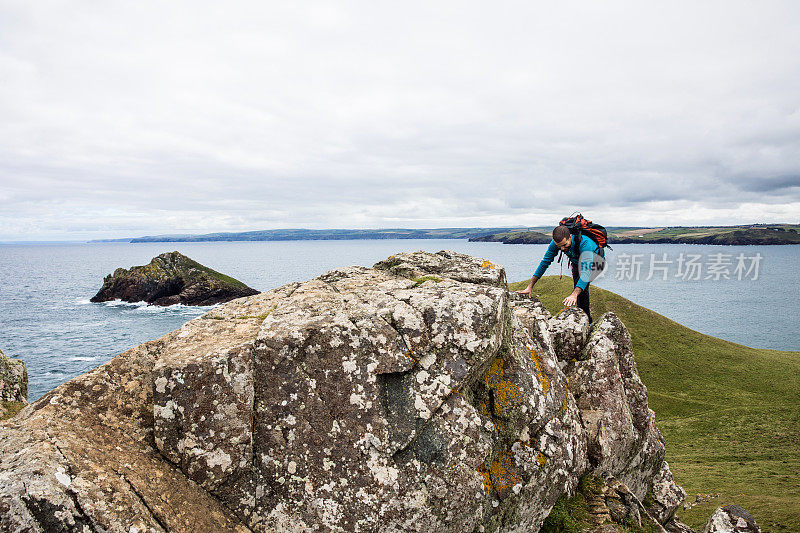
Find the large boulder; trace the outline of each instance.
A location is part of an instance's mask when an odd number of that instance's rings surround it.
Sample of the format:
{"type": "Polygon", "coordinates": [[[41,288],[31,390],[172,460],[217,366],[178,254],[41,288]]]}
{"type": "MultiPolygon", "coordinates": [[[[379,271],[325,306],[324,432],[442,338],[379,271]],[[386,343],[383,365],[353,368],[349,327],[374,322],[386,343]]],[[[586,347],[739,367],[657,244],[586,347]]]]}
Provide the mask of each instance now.
{"type": "Polygon", "coordinates": [[[132,267],[128,270],[120,268],[104,278],[103,285],[96,295],[90,299],[93,303],[115,300],[134,302],[144,301],[155,305],[166,306],[177,304],[205,306],[216,304],[247,296],[258,294],[256,290],[237,280],[213,270],[175,251],[162,254],[152,259],[148,265],[132,267]]]}
{"type": "Polygon", "coordinates": [[[760,533],[761,529],[757,524],[754,519],[746,510],[739,506],[735,505],[726,505],[717,509],[708,520],[703,530],[703,533],[760,533]]]}
{"type": "MultiPolygon", "coordinates": [[[[633,355],[631,340],[626,328],[614,313],[606,313],[598,321],[586,346],[582,358],[567,368],[570,379],[569,387],[576,400],[586,432],[591,466],[596,472],[612,474],[625,483],[640,500],[644,499],[657,474],[664,469],[665,443],[661,434],[654,424],[654,413],[648,407],[646,388],[639,377],[633,355]]],[[[662,472],[660,479],[672,479],[662,472]]]]}
{"type": "Polygon", "coordinates": [[[595,472],[615,481],[606,503],[622,502],[641,516],[651,517],[640,501],[667,477],[663,441],[654,426],[624,326],[612,314],[601,318],[579,359],[561,369],[548,314],[537,300],[510,302],[503,268],[484,260],[451,252],[399,254],[370,268],[343,267],[313,279],[224,304],[159,339],[127,351],[101,367],[65,383],[0,426],[0,531],[343,531],[508,532],[537,531],[557,501],[574,493],[584,473],[595,472]]]}
{"type": "Polygon", "coordinates": [[[663,524],[667,524],[674,516],[676,510],[686,498],[686,494],[684,490],[675,483],[667,462],[663,461],[661,467],[652,480],[652,485],[650,494],[650,498],[645,499],[648,505],[649,510],[658,521],[663,524]]]}
{"type": "Polygon", "coordinates": [[[488,285],[502,288],[506,288],[505,269],[487,260],[475,261],[473,257],[452,251],[441,251],[435,254],[420,252],[404,252],[393,255],[386,259],[375,264],[374,268],[388,271],[394,274],[419,281],[427,277],[437,278],[437,276],[463,282],[488,285]]]}
{"type": "Polygon", "coordinates": [[[548,324],[548,328],[551,334],[553,347],[561,361],[569,362],[573,360],[582,359],[583,349],[587,342],[590,329],[588,316],[578,307],[571,307],[563,310],[551,318],[548,324]]]}

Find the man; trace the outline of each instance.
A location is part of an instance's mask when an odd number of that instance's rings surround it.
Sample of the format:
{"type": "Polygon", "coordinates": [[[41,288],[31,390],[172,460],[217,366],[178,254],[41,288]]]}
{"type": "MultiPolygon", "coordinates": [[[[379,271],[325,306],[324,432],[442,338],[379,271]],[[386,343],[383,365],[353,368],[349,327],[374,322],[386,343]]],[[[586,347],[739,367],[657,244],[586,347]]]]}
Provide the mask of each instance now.
{"type": "Polygon", "coordinates": [[[589,301],[588,286],[594,272],[597,268],[596,262],[584,260],[588,257],[604,256],[604,251],[593,239],[579,232],[575,239],[566,226],[558,225],[552,232],[553,239],[526,289],[517,292],[524,295],[531,295],[533,286],[542,276],[553,261],[559,250],[567,256],[571,265],[574,288],[571,294],[562,301],[567,308],[577,304],[587,315],[591,325],[592,321],[589,301]],[[583,252],[585,257],[580,258],[583,252]],[[592,255],[587,256],[586,252],[592,255]]]}

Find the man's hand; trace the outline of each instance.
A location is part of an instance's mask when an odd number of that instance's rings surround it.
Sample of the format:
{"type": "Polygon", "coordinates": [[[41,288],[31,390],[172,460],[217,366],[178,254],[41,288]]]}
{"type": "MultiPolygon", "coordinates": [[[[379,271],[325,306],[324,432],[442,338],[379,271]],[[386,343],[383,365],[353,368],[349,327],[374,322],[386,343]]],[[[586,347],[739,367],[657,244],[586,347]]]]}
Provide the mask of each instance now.
{"type": "Polygon", "coordinates": [[[520,291],[516,291],[517,294],[526,295],[530,297],[532,293],[532,289],[534,285],[538,279],[537,277],[533,276],[530,281],[526,289],[520,291]]]}
{"type": "Polygon", "coordinates": [[[562,303],[566,307],[571,307],[576,305],[578,295],[582,292],[580,288],[576,287],[571,294],[564,299],[562,303]]]}
{"type": "Polygon", "coordinates": [[[517,294],[526,295],[530,296],[532,292],[532,286],[529,285],[526,289],[518,291],[516,291],[517,294]]]}

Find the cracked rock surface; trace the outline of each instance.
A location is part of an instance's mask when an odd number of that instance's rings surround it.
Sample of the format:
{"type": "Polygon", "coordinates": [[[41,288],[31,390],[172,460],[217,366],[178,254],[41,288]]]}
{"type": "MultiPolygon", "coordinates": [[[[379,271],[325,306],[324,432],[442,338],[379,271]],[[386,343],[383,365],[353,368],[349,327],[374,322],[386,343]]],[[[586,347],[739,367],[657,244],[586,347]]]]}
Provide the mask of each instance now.
{"type": "Polygon", "coordinates": [[[478,258],[446,251],[397,254],[371,267],[339,267],[317,278],[226,303],[161,338],[139,346],[62,385],[0,425],[0,531],[327,531],[536,532],[559,497],[572,495],[584,473],[592,470],[616,477],[626,490],[618,499],[637,514],[648,491],[658,494],[658,520],[669,520],[683,497],[664,461],[664,443],[647,406],[646,391],[637,374],[627,330],[613,314],[604,315],[590,334],[579,318],[565,320],[566,335],[537,300],[522,300],[508,293],[503,268],[478,258]]]}

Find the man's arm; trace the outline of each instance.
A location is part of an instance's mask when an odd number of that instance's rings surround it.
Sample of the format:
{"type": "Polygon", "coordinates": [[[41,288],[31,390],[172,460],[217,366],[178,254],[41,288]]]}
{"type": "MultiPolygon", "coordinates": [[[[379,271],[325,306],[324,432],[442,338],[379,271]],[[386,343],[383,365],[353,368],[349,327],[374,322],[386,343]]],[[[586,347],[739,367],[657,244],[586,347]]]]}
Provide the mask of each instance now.
{"type": "Polygon", "coordinates": [[[558,246],[552,240],[544,256],[532,277],[526,289],[516,292],[525,295],[525,294],[530,295],[535,284],[542,276],[554,259],[558,251],[558,246]]]}
{"type": "MultiPolygon", "coordinates": [[[[592,273],[593,266],[591,262],[581,261],[579,256],[578,264],[579,268],[579,279],[576,285],[576,290],[581,289],[578,293],[587,290],[592,273]]],[[[579,250],[579,254],[586,252],[591,252],[598,255],[601,251],[593,240],[587,237],[581,239],[579,250]]]]}
{"type": "MultiPolygon", "coordinates": [[[[573,292],[563,300],[563,304],[567,307],[576,305],[578,295],[587,289],[592,272],[592,264],[587,262],[578,260],[580,275],[573,292]]],[[[580,243],[579,252],[590,251],[596,253],[599,251],[596,244],[590,238],[582,238],[580,243]]]]}

